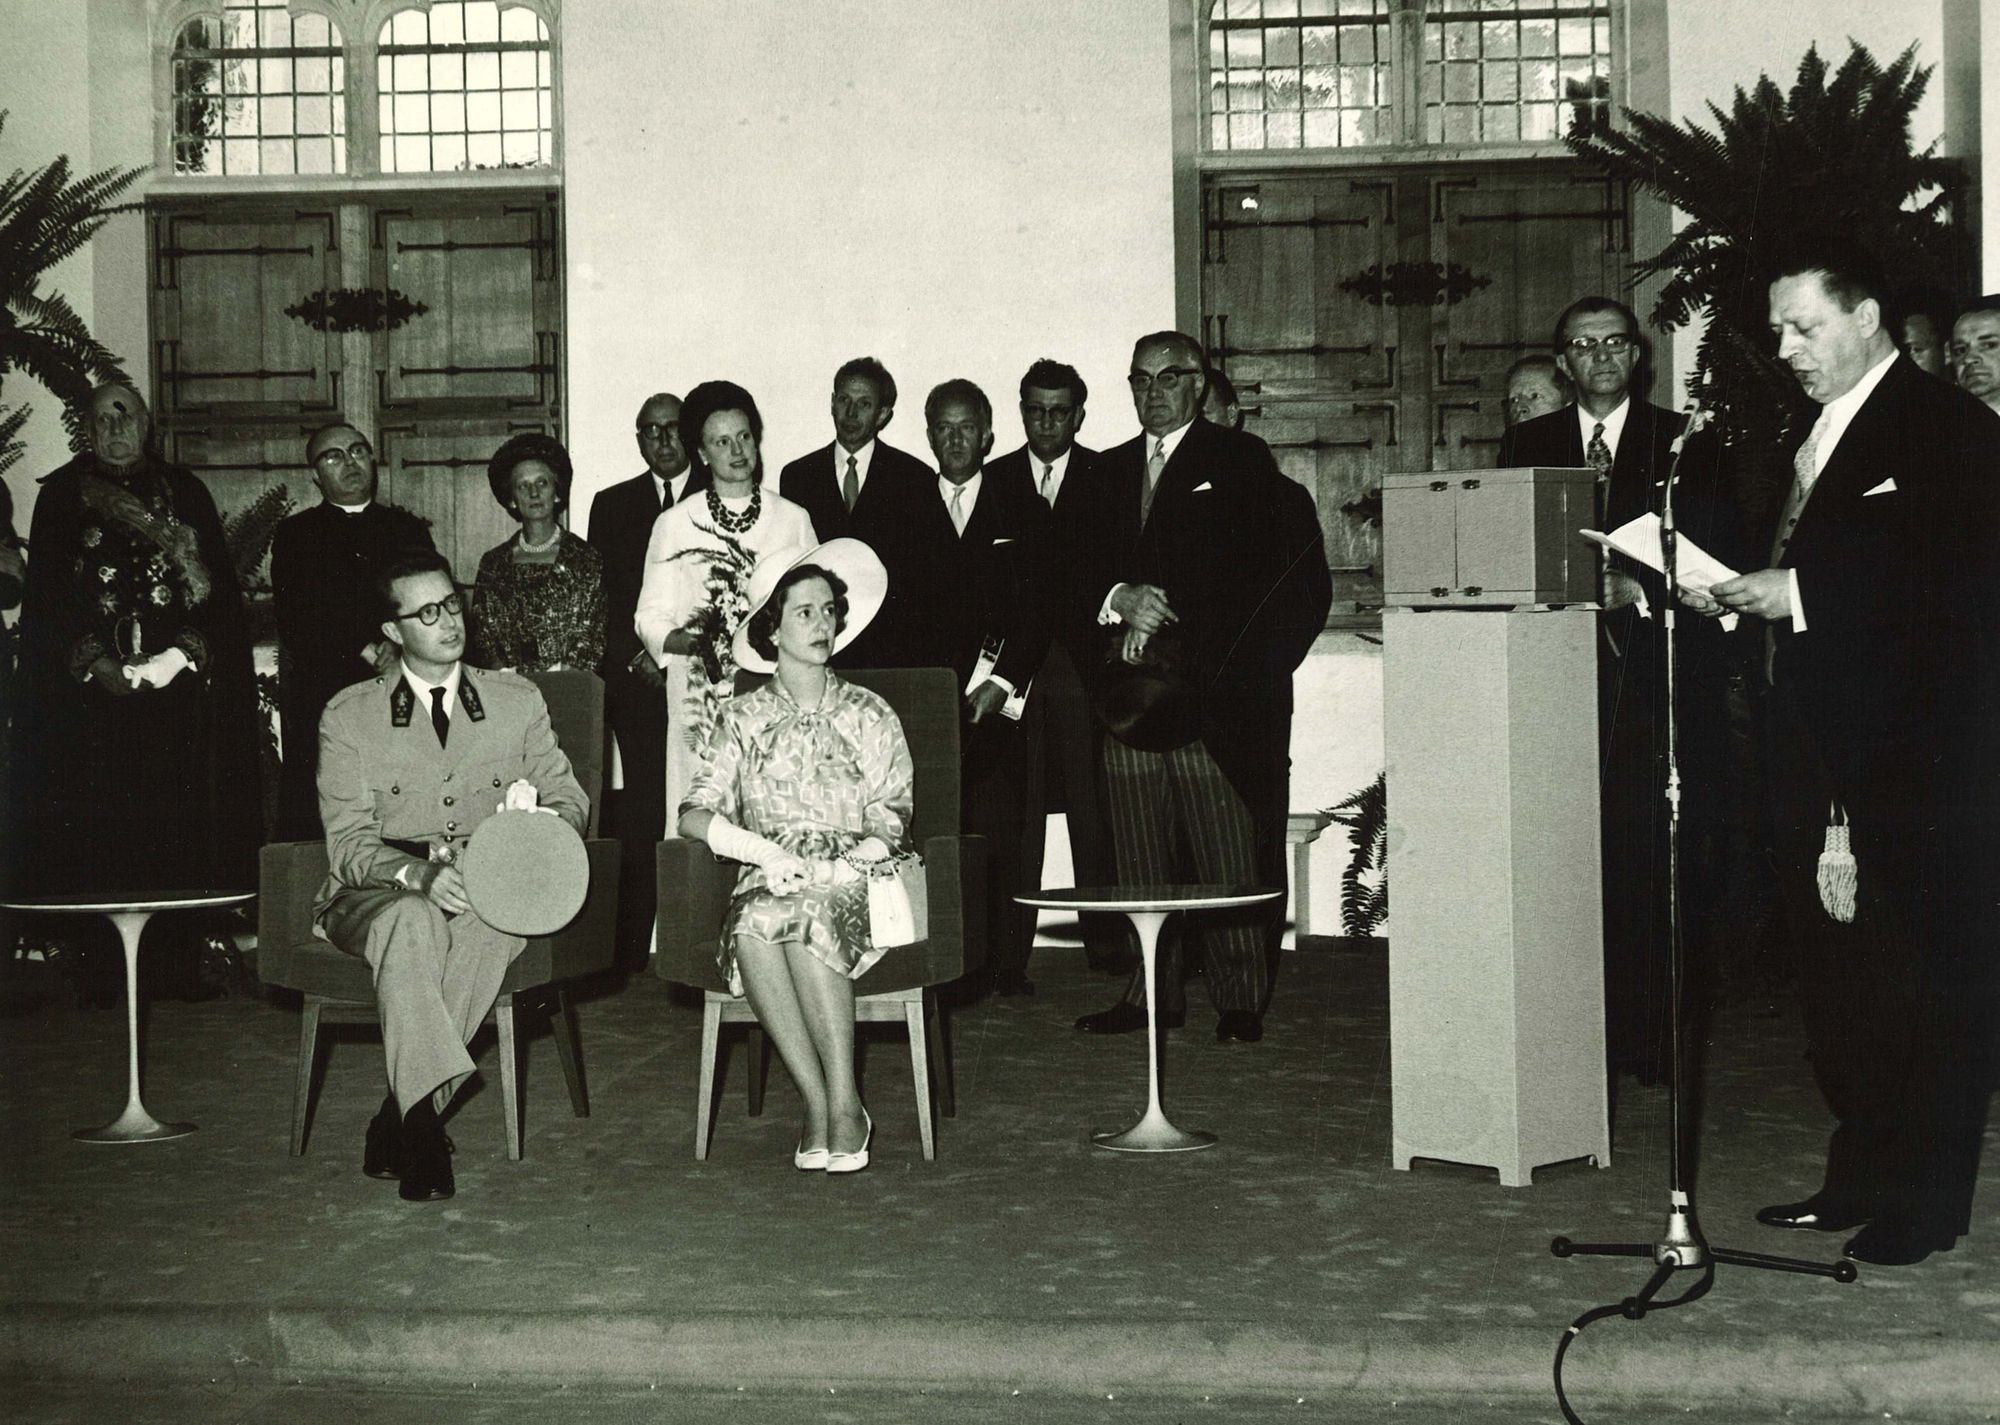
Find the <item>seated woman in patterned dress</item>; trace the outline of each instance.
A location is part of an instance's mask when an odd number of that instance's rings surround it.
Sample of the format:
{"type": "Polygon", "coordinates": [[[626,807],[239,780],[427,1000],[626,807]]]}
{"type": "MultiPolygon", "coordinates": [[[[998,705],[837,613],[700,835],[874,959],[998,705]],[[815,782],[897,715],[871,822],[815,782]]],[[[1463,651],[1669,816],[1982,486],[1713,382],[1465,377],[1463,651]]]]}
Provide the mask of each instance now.
{"type": "Polygon", "coordinates": [[[520,531],[482,555],[471,600],[472,663],[476,666],[526,672],[569,668],[598,671],[607,638],[607,606],[601,553],[557,522],[568,501],[573,475],[571,460],[561,443],[540,432],[526,432],[506,441],[488,464],[489,483],[496,501],[521,524],[520,531]]]}
{"type": "Polygon", "coordinates": [[[718,857],[744,862],[720,938],[719,963],[734,992],[746,995],[803,1095],[806,1116],[793,1162],[798,1169],[848,1173],[867,1167],[872,1124],[859,1099],[854,1072],[854,981],[884,953],[870,941],[867,884],[857,865],[905,852],[913,782],[912,758],[896,715],[878,695],[843,681],[827,666],[830,657],[859,633],[880,606],[888,583],[880,561],[860,540],[840,539],[761,562],[750,581],[751,614],[736,638],[736,662],[756,672],[776,665],[770,683],[724,703],[710,760],[699,773],[680,809],[680,835],[706,841],[718,857]]]}

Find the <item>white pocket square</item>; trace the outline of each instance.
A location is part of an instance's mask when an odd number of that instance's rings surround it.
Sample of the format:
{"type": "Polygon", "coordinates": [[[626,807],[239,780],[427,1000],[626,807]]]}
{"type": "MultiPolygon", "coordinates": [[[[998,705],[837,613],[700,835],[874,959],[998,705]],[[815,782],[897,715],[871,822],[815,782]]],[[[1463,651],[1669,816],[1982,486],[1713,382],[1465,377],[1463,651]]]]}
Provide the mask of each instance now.
{"type": "Polygon", "coordinates": [[[1205,481],[1195,487],[1193,491],[1195,493],[1212,490],[1214,488],[1211,482],[1205,481]]]}
{"type": "Polygon", "coordinates": [[[992,545],[996,547],[1013,543],[1016,540],[1012,537],[999,536],[992,539],[992,545]]]}
{"type": "Polygon", "coordinates": [[[1873,496],[1896,491],[1898,487],[1892,476],[1884,480],[1875,486],[1865,491],[1864,496],[1873,496]]]}

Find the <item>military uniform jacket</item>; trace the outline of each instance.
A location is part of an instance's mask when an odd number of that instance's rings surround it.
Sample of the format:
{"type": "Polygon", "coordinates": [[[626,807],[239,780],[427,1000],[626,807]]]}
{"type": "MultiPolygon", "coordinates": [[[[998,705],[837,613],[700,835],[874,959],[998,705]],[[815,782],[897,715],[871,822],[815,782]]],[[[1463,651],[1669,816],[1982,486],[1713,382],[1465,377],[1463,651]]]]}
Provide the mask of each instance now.
{"type": "Polygon", "coordinates": [[[587,821],[587,799],[556,739],[541,691],[524,676],[464,666],[447,744],[440,748],[428,712],[398,669],[340,691],[329,704],[320,725],[319,802],[328,844],[329,873],[314,902],[317,917],[342,890],[393,888],[403,867],[422,868],[426,859],[392,842],[461,849],[474,830],[498,808],[510,783],[525,778],[537,787],[540,805],[554,810],[581,834],[587,821]]]}

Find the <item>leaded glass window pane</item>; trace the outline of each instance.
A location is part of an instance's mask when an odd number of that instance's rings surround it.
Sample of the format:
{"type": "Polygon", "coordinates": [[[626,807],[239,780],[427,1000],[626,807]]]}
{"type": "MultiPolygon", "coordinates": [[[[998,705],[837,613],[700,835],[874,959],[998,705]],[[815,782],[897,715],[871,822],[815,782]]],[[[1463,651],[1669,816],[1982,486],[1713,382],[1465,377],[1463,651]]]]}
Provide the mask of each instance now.
{"type": "Polygon", "coordinates": [[[1443,0],[1425,13],[1425,133],[1430,142],[1466,143],[1547,142],[1563,136],[1599,132],[1609,127],[1612,93],[1611,0],[1443,0]]]}
{"type": "Polygon", "coordinates": [[[345,168],[343,72],[338,28],[318,15],[292,20],[284,0],[228,0],[218,17],[195,18],[183,26],[175,40],[171,61],[174,170],[182,174],[248,175],[340,172],[345,168]]]}
{"type": "Polygon", "coordinates": [[[1210,146],[1216,149],[1285,149],[1360,146],[1380,142],[1389,131],[1389,0],[1218,0],[1210,12],[1209,66],[1210,146]]]}
{"type": "Polygon", "coordinates": [[[439,0],[426,11],[400,11],[382,33],[378,73],[383,95],[383,169],[394,172],[448,171],[474,168],[547,166],[554,158],[549,28],[532,10],[491,0],[439,0]]]}

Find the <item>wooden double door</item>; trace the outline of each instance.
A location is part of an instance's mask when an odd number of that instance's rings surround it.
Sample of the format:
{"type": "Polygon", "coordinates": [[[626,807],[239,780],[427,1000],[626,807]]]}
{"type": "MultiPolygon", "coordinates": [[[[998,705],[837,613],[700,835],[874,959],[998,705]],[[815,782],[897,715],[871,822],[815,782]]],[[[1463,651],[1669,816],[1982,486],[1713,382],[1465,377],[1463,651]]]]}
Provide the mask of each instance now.
{"type": "Polygon", "coordinates": [[[1553,323],[1569,301],[1588,294],[1622,295],[1629,266],[1629,195],[1621,185],[1567,162],[1208,175],[1204,182],[1202,307],[1208,352],[1237,385],[1250,430],[1269,442],[1285,472],[1313,493],[1336,586],[1331,627],[1365,627],[1378,623],[1381,591],[1380,481],[1386,473],[1477,468],[1493,462],[1502,432],[1506,369],[1518,356],[1551,349],[1553,323]]]}
{"type": "Polygon", "coordinates": [[[518,430],[562,433],[562,307],[559,202],[554,193],[524,191],[481,195],[379,195],[321,203],[261,198],[162,204],[151,211],[153,372],[157,423],[167,455],[205,477],[226,517],[281,485],[298,508],[318,501],[303,449],[309,433],[331,419],[346,419],[377,446],[378,497],[422,515],[461,581],[471,582],[480,554],[516,527],[491,497],[484,471],[495,448],[518,430]]]}

